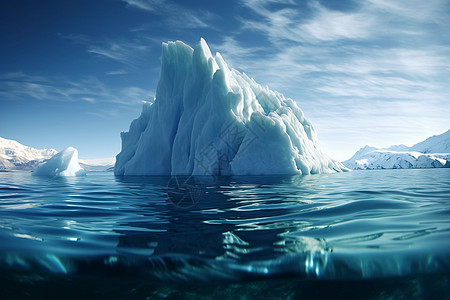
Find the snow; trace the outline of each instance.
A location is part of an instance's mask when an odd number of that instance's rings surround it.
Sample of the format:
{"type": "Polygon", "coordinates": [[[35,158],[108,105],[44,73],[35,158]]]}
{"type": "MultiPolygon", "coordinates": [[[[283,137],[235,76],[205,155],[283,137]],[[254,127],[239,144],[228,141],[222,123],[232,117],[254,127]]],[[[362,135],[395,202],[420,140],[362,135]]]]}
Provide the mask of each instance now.
{"type": "Polygon", "coordinates": [[[115,163],[115,157],[106,157],[108,158],[103,158],[85,159],[79,159],[79,162],[87,165],[94,166],[113,166],[115,163]]]}
{"type": "Polygon", "coordinates": [[[448,131],[444,133],[439,135],[435,135],[419,143],[418,143],[411,147],[411,150],[420,152],[425,153],[450,153],[450,130],[448,130],[448,131]]]}
{"type": "Polygon", "coordinates": [[[0,170],[31,170],[37,167],[41,162],[46,160],[50,158],[58,152],[53,149],[37,149],[27,146],[25,146],[16,141],[7,139],[0,137],[0,170]]]}
{"type": "Polygon", "coordinates": [[[78,150],[72,147],[69,147],[58,153],[51,158],[43,165],[36,169],[33,173],[33,175],[38,176],[83,176],[87,174],[84,169],[80,167],[78,160],[78,150]]]}
{"type": "MultiPolygon", "coordinates": [[[[25,146],[18,142],[0,137],[0,171],[23,170],[33,171],[53,156],[59,152],[53,149],[37,149],[27,146],[25,146]]],[[[87,159],[80,159],[79,162],[82,168],[87,171],[111,171],[114,167],[115,157],[111,157],[109,158],[87,159]]]]}
{"type": "Polygon", "coordinates": [[[327,173],[347,170],[342,164],[329,158],[322,153],[314,128],[294,101],[277,92],[261,86],[245,74],[229,68],[219,52],[213,56],[206,42],[202,39],[194,49],[180,41],[163,43],[162,48],[162,66],[155,101],[143,103],[143,109],[140,117],[131,123],[129,131],[121,133],[122,149],[116,158],[115,175],[232,175],[297,174],[327,173]]]}
{"type": "Polygon", "coordinates": [[[113,170],[115,162],[115,157],[111,157],[109,158],[87,159],[79,159],[80,166],[85,170],[89,172],[102,172],[109,171],[113,170]]]}
{"type": "Polygon", "coordinates": [[[357,151],[353,157],[342,163],[347,167],[351,169],[388,169],[411,168],[441,168],[450,166],[450,130],[445,133],[431,137],[411,147],[403,145],[397,145],[382,149],[366,146],[357,151]]]}
{"type": "Polygon", "coordinates": [[[447,160],[450,160],[450,154],[448,155],[424,154],[419,152],[407,151],[400,152],[384,150],[375,150],[358,157],[354,157],[349,160],[344,162],[345,166],[351,169],[394,169],[417,168],[440,168],[445,166],[447,160]]]}

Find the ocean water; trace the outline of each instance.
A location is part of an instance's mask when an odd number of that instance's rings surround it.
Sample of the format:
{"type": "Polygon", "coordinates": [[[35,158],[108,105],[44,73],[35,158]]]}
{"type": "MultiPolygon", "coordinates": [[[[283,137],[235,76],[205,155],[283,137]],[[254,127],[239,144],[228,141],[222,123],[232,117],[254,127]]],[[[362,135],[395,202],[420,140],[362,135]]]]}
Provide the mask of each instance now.
{"type": "Polygon", "coordinates": [[[305,176],[247,177],[116,177],[111,173],[88,173],[87,177],[65,178],[34,177],[24,172],[0,173],[0,299],[304,299],[334,298],[357,299],[450,299],[450,169],[426,169],[422,170],[381,170],[305,176]]]}

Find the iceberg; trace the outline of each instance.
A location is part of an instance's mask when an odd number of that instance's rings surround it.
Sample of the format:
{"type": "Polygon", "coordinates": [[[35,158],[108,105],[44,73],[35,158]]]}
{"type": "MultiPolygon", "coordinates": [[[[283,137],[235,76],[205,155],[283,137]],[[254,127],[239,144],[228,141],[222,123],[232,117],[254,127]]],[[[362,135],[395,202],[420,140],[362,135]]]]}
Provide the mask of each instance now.
{"type": "Polygon", "coordinates": [[[305,117],[303,112],[292,99],[286,98],[280,93],[261,86],[245,74],[230,68],[218,52],[213,56],[205,40],[202,39],[194,49],[180,41],[163,43],[161,74],[154,100],[143,104],[141,116],[132,122],[128,132],[121,132],[122,148],[116,158],[115,175],[259,175],[328,173],[348,170],[340,163],[328,157],[321,151],[316,133],[312,125],[305,117]]]}
{"type": "Polygon", "coordinates": [[[36,169],[32,174],[35,176],[83,176],[87,174],[84,169],[80,167],[78,160],[78,150],[72,147],[69,147],[58,153],[52,157],[44,164],[36,169]]]}

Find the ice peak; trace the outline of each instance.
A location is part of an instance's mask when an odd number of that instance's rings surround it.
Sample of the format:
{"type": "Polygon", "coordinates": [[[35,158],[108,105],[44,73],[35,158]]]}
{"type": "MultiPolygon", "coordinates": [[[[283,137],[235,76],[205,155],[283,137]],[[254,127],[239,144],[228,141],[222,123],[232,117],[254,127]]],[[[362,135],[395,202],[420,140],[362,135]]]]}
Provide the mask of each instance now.
{"type": "Polygon", "coordinates": [[[44,164],[34,171],[33,174],[35,176],[82,176],[86,175],[85,170],[80,167],[78,160],[78,150],[72,147],[68,147],[62,151],[57,153],[44,164]]]}
{"type": "Polygon", "coordinates": [[[230,70],[220,53],[213,57],[205,40],[201,39],[194,49],[181,42],[164,43],[161,76],[153,105],[145,107],[140,117],[132,122],[129,132],[122,134],[122,151],[116,156],[115,175],[247,175],[280,174],[311,174],[346,170],[341,164],[327,157],[321,152],[314,129],[295,102],[278,93],[263,87],[247,76],[235,70],[230,70]]]}
{"type": "Polygon", "coordinates": [[[212,54],[210,49],[206,41],[205,41],[202,37],[198,45],[202,52],[205,58],[208,59],[212,57],[212,54]]]}
{"type": "Polygon", "coordinates": [[[202,74],[206,74],[208,78],[212,78],[217,69],[219,68],[214,58],[211,53],[210,49],[205,40],[202,38],[193,51],[193,61],[192,59],[193,69],[194,73],[199,75],[202,74]]]}

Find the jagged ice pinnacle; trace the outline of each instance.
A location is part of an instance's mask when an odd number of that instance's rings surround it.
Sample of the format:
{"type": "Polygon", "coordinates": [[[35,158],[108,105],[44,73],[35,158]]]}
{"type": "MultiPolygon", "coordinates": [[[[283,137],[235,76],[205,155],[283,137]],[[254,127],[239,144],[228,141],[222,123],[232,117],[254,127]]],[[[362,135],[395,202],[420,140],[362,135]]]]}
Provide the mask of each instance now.
{"type": "Polygon", "coordinates": [[[245,74],[229,68],[219,53],[213,56],[206,42],[202,39],[194,49],[180,41],[162,43],[162,66],[155,101],[144,103],[141,116],[131,123],[129,131],[121,133],[122,143],[122,151],[116,156],[115,175],[255,175],[328,173],[347,170],[342,164],[325,156],[320,149],[317,137],[312,125],[294,101],[277,92],[261,86],[245,74]]]}

